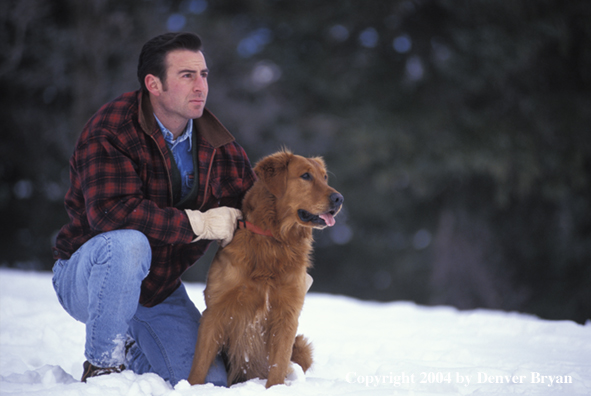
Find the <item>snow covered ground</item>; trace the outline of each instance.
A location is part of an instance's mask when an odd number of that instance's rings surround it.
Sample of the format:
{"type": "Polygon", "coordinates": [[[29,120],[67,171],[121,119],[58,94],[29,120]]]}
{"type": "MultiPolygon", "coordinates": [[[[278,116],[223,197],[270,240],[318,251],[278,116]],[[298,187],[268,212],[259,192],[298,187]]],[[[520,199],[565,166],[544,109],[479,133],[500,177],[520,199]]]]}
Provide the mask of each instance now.
{"type": "MultiPolygon", "coordinates": [[[[101,395],[153,396],[226,395],[246,396],[262,393],[269,395],[502,395],[510,393],[524,395],[591,395],[591,321],[584,326],[568,321],[547,321],[528,315],[482,310],[463,312],[447,307],[428,308],[405,302],[387,303],[364,302],[345,297],[312,293],[308,295],[300,320],[300,332],[309,337],[315,346],[315,363],[306,375],[296,371],[286,385],[277,386],[265,391],[263,380],[253,380],[225,389],[207,385],[191,387],[185,380],[174,388],[154,374],[136,375],[130,371],[91,379],[86,384],[78,382],[82,372],[84,326],[68,316],[59,304],[52,289],[50,273],[28,273],[2,269],[0,273],[0,395],[76,396],[101,395]]],[[[200,309],[204,308],[201,284],[189,284],[187,290],[200,309]]]]}

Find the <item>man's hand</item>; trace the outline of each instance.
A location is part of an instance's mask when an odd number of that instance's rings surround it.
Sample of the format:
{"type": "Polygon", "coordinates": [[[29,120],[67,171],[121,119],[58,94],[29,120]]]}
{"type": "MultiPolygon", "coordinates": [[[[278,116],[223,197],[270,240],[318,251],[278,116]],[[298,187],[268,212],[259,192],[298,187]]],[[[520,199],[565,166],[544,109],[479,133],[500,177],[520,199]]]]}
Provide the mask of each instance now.
{"type": "Polygon", "coordinates": [[[232,240],[234,232],[237,226],[237,220],[242,218],[242,214],[240,210],[228,207],[220,207],[211,209],[205,212],[201,212],[196,210],[186,210],[193,231],[197,237],[193,242],[204,239],[207,240],[216,240],[223,248],[232,240]]]}

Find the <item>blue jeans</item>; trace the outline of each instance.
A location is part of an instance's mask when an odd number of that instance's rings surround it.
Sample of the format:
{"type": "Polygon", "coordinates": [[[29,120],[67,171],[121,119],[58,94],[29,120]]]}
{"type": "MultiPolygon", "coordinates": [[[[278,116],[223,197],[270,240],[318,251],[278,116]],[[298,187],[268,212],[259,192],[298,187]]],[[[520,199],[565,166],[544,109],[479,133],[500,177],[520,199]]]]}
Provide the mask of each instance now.
{"type": "MultiPolygon", "coordinates": [[[[189,298],[183,284],[163,302],[149,309],[138,303],[142,280],[148,275],[151,259],[151,249],[147,238],[141,232],[133,230],[118,230],[101,234],[91,239],[78,249],[69,260],[58,260],[53,267],[53,283],[60,303],[71,316],[86,325],[85,357],[90,363],[98,367],[114,367],[122,364],[139,374],[151,372],[159,375],[173,385],[188,377],[196,344],[200,315],[198,310],[189,298]],[[126,352],[126,347],[132,339],[136,342],[126,352]]],[[[206,381],[219,386],[227,386],[227,376],[222,358],[218,356],[209,371],[206,381]]]]}

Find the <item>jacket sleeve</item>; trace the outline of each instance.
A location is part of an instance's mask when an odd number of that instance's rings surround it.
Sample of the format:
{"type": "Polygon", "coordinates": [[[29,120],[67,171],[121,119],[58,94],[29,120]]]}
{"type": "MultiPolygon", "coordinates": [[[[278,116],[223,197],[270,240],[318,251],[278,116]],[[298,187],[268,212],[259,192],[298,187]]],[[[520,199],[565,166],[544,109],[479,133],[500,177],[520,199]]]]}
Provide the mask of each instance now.
{"type": "MultiPolygon", "coordinates": [[[[144,196],[143,182],[140,173],[144,164],[138,163],[130,153],[134,148],[125,147],[108,133],[98,133],[88,139],[79,149],[75,165],[79,175],[85,203],[86,215],[91,228],[98,233],[119,229],[135,229],[145,234],[154,246],[179,243],[190,243],[194,237],[186,214],[176,208],[158,204],[144,196]]],[[[168,184],[162,184],[162,195],[164,200],[168,193],[168,184]]]]}
{"type": "Polygon", "coordinates": [[[247,191],[251,188],[255,181],[256,177],[246,153],[242,147],[236,143],[232,143],[227,149],[226,156],[226,162],[235,165],[225,170],[224,178],[224,182],[221,188],[224,197],[220,200],[220,206],[227,206],[241,209],[243,199],[247,191]]]}

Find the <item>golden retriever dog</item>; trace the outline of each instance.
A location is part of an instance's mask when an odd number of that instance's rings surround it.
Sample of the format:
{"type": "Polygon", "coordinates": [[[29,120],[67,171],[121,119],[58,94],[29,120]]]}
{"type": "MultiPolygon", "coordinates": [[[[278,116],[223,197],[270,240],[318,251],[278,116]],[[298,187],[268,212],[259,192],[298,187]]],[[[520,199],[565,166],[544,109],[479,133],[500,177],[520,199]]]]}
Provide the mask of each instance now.
{"type": "Polygon", "coordinates": [[[340,211],[344,197],[329,185],[324,161],[320,158],[306,158],[284,150],[264,158],[253,168],[259,178],[245,196],[242,209],[246,228],[238,228],[232,242],[218,251],[210,267],[204,292],[206,307],[201,319],[194,358],[188,380],[192,384],[203,384],[207,373],[216,355],[222,350],[227,358],[229,385],[255,378],[267,379],[266,388],[283,383],[290,370],[290,361],[299,364],[305,372],[312,365],[312,346],[301,334],[296,337],[299,317],[307,290],[307,270],[311,265],[310,257],[312,248],[314,228],[321,229],[335,224],[334,216],[340,211]]]}

